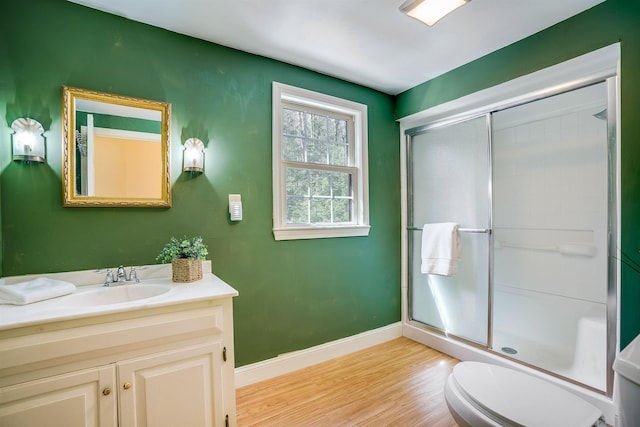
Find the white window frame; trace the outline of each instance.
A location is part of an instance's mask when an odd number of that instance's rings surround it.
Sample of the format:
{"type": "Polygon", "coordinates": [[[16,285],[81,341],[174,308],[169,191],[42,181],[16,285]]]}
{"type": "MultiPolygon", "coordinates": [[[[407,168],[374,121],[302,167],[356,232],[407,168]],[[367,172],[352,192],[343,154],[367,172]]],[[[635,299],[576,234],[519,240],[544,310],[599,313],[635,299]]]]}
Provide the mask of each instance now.
{"type": "MultiPolygon", "coordinates": [[[[368,179],[367,106],[362,104],[273,81],[272,104],[272,152],[273,174],[273,231],[275,240],[285,240],[361,236],[367,236],[369,232],[368,179]],[[348,116],[353,124],[354,149],[351,167],[357,168],[353,178],[354,203],[353,212],[353,222],[348,224],[292,225],[286,223],[286,162],[283,158],[283,107],[290,104],[331,113],[335,113],[348,116]]],[[[310,164],[309,170],[323,165],[310,164]]]]}

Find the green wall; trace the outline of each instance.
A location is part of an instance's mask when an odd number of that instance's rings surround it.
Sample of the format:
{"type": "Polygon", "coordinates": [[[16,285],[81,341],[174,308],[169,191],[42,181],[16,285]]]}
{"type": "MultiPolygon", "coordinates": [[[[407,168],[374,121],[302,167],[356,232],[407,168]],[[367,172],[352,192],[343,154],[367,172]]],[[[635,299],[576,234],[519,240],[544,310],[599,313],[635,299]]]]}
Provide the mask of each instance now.
{"type": "MultiPolygon", "coordinates": [[[[639,262],[640,258],[640,177],[637,170],[640,163],[640,75],[640,0],[609,0],[597,6],[543,31],[424,83],[400,94],[397,98],[396,116],[400,118],[538,70],[620,41],[621,46],[621,250],[639,262]]],[[[640,331],[640,273],[623,264],[621,287],[621,348],[629,343],[640,331]]]]}
{"type": "Polygon", "coordinates": [[[394,120],[394,98],[379,92],[276,61],[241,52],[116,17],[61,0],[29,0],[5,5],[0,16],[0,204],[1,210],[2,276],[128,265],[151,264],[170,236],[202,235],[208,245],[215,273],[240,291],[235,301],[236,362],[239,366],[384,326],[400,320],[400,187],[398,127],[394,120]],[[370,210],[371,230],[369,237],[326,239],[276,242],[272,236],[271,155],[271,84],[273,80],[367,104],[368,108],[370,210]],[[61,89],[62,84],[172,103],[172,145],[173,207],[169,209],[101,208],[62,208],[61,159],[61,89]],[[47,165],[26,165],[10,162],[10,123],[17,117],[31,117],[41,122],[47,131],[47,165]],[[196,178],[181,173],[182,141],[195,136],[206,142],[205,174],[196,178]],[[228,193],[241,193],[245,219],[238,223],[228,222],[228,193]]]}

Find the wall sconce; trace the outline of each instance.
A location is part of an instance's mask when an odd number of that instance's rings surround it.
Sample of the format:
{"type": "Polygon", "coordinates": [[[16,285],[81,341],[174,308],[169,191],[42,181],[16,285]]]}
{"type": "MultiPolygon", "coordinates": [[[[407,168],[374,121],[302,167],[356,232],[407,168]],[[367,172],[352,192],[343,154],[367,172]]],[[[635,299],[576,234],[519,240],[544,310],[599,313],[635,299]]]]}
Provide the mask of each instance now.
{"type": "Polygon", "coordinates": [[[18,118],[12,122],[11,128],[14,132],[13,137],[13,161],[30,163],[31,162],[45,163],[45,140],[43,134],[44,130],[42,125],[36,120],[29,118],[18,118]]]}
{"type": "Polygon", "coordinates": [[[407,0],[399,8],[402,12],[413,18],[421,21],[429,26],[433,26],[438,21],[456,9],[472,0],[407,0]]]}
{"type": "Polygon", "coordinates": [[[189,138],[184,142],[183,165],[183,171],[194,173],[202,173],[204,169],[204,144],[199,138],[189,138]]]}

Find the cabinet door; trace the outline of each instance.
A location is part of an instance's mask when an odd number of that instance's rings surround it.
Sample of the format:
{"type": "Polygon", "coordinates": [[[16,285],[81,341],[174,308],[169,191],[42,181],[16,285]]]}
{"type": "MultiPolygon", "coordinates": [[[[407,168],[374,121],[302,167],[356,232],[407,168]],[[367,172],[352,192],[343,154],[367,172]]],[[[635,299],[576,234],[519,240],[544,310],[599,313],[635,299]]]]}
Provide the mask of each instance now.
{"type": "Polygon", "coordinates": [[[185,426],[196,427],[222,426],[226,423],[222,403],[222,343],[216,342],[165,352],[121,362],[117,364],[120,407],[120,427],[166,427],[185,426]]]}
{"type": "Polygon", "coordinates": [[[108,365],[23,383],[0,388],[0,427],[94,427],[115,427],[117,423],[117,414],[115,392],[112,388],[115,384],[115,365],[108,365]]]}

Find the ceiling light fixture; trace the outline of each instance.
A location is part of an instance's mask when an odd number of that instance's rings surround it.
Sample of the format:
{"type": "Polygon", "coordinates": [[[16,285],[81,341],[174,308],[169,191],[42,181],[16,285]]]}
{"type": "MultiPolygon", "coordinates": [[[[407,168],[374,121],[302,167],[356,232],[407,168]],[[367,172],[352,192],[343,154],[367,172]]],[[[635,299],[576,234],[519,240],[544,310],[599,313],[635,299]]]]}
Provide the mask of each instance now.
{"type": "Polygon", "coordinates": [[[471,0],[407,0],[399,8],[402,12],[413,18],[423,22],[429,26],[433,26],[438,21],[451,12],[468,2],[471,0]]]}

